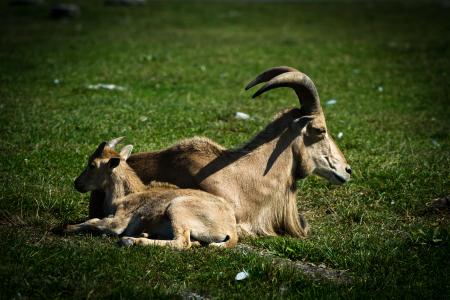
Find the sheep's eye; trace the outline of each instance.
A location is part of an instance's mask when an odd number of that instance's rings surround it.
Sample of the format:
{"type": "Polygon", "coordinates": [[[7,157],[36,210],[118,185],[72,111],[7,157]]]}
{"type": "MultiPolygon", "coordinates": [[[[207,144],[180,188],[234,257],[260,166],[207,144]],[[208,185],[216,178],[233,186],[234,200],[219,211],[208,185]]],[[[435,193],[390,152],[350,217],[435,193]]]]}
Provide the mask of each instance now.
{"type": "Polygon", "coordinates": [[[89,169],[93,170],[93,169],[97,168],[96,167],[95,163],[92,163],[89,165],[89,169]]]}
{"type": "Polygon", "coordinates": [[[319,127],[321,128],[314,128],[314,132],[318,135],[321,135],[326,133],[326,129],[323,127],[319,127]]]}

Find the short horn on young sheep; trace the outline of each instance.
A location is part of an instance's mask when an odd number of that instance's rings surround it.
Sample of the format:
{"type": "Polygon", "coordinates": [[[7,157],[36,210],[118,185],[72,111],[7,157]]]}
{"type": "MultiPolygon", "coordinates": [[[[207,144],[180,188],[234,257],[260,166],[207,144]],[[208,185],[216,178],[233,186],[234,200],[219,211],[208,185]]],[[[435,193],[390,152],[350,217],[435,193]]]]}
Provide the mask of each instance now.
{"type": "Polygon", "coordinates": [[[125,137],[117,137],[119,138],[115,138],[107,142],[107,144],[110,148],[114,149],[116,145],[120,143],[124,138],[125,137]]]}

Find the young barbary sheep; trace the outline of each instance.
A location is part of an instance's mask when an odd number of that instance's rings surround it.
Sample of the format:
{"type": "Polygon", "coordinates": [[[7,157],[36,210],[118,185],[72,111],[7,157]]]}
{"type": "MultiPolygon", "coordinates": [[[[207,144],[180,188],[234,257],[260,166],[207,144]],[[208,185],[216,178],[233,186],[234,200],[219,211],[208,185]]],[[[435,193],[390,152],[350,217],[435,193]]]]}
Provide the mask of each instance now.
{"type": "MultiPolygon", "coordinates": [[[[255,97],[277,87],[288,87],[294,89],[302,107],[281,111],[269,125],[243,146],[235,149],[226,149],[206,138],[193,138],[182,141],[169,148],[160,151],[134,154],[129,158],[128,163],[145,184],[154,180],[171,183],[183,188],[191,188],[200,189],[224,198],[234,207],[239,233],[251,235],[267,235],[288,234],[298,237],[306,236],[308,228],[299,215],[296,203],[297,186],[296,181],[312,174],[320,176],[335,184],[342,184],[348,181],[352,170],[328,131],[316,88],[311,79],[294,68],[286,67],[275,67],[267,70],[247,85],[247,89],[264,82],[268,82],[252,96],[255,97]]],[[[91,194],[90,215],[105,215],[102,204],[104,195],[97,190],[91,194]]],[[[119,142],[120,138],[111,141],[111,147],[119,142]]]]}
{"type": "Polygon", "coordinates": [[[66,226],[65,233],[89,231],[123,236],[120,241],[126,245],[151,245],[170,246],[176,248],[190,248],[191,240],[201,244],[226,247],[234,247],[237,241],[236,223],[233,209],[229,203],[220,197],[199,190],[183,189],[169,186],[149,187],[145,186],[126,161],[131,153],[132,145],[125,146],[119,154],[102,142],[91,156],[85,169],[75,183],[78,190],[83,191],[102,190],[105,195],[105,209],[109,216],[102,219],[94,218],[80,224],[66,226]],[[141,233],[145,237],[138,237],[141,233]]]}

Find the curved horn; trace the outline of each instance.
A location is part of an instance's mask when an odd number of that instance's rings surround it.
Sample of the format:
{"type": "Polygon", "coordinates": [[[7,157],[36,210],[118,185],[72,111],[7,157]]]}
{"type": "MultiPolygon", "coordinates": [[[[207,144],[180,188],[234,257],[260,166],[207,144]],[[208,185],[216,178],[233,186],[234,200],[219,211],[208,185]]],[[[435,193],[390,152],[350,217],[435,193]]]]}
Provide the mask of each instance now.
{"type": "Polygon", "coordinates": [[[107,146],[113,149],[115,149],[113,148],[125,138],[123,137],[117,137],[119,138],[115,138],[107,142],[107,146]]]}
{"type": "Polygon", "coordinates": [[[296,69],[291,67],[285,66],[278,66],[280,67],[276,67],[265,70],[265,71],[256,77],[256,78],[246,85],[245,90],[247,90],[253,87],[254,86],[259,84],[263,82],[266,82],[279,75],[288,72],[300,72],[296,69]]]}
{"type": "Polygon", "coordinates": [[[273,78],[268,82],[251,97],[254,98],[260,95],[269,90],[280,87],[289,87],[294,89],[296,93],[300,103],[302,107],[311,113],[321,111],[319,96],[316,88],[312,80],[306,75],[298,71],[294,72],[290,72],[279,75],[273,78]]]}

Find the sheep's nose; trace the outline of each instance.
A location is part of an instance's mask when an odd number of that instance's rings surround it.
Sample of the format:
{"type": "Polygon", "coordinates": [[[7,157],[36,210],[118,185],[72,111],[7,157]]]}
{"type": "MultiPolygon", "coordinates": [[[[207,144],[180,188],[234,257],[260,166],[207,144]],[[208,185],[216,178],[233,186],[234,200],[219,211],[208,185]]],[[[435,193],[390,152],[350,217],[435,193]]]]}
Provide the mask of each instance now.
{"type": "Polygon", "coordinates": [[[350,176],[352,174],[352,170],[350,166],[347,166],[345,170],[346,170],[346,171],[350,176]]]}
{"type": "Polygon", "coordinates": [[[74,182],[74,186],[77,191],[83,193],[87,192],[86,191],[83,187],[79,180],[78,181],[78,177],[74,182]]]}

